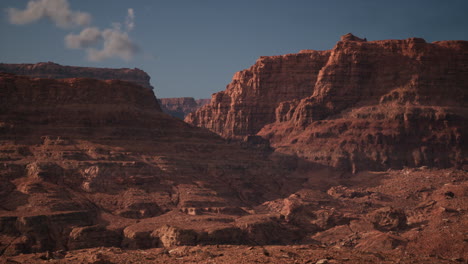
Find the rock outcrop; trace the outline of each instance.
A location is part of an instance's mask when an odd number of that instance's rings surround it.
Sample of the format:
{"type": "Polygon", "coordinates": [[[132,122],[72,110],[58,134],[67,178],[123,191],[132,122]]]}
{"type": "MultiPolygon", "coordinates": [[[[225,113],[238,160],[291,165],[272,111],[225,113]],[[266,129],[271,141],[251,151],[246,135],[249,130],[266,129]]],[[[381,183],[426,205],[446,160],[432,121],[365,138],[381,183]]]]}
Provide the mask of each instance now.
{"type": "Polygon", "coordinates": [[[39,78],[66,79],[64,78],[92,78],[102,80],[121,80],[131,82],[142,86],[149,89],[153,89],[150,83],[150,76],[145,72],[137,68],[133,69],[123,68],[119,69],[105,68],[79,67],[73,66],[65,66],[51,62],[41,62],[34,64],[12,64],[0,63],[0,72],[10,73],[39,78]]]}
{"type": "Polygon", "coordinates": [[[331,51],[303,51],[298,54],[260,58],[250,69],[237,73],[225,91],[213,95],[212,102],[186,118],[188,123],[207,128],[227,138],[240,139],[249,134],[257,134],[269,140],[277,152],[295,155],[323,165],[350,171],[424,166],[443,167],[461,166],[466,162],[468,119],[467,97],[468,83],[468,41],[443,41],[428,43],[421,39],[370,41],[346,34],[331,51]]]}
{"type": "Polygon", "coordinates": [[[194,112],[201,107],[209,103],[211,99],[199,99],[195,100],[194,98],[190,97],[182,97],[180,98],[159,98],[158,101],[162,109],[162,111],[170,115],[178,118],[183,120],[188,114],[194,112]]]}

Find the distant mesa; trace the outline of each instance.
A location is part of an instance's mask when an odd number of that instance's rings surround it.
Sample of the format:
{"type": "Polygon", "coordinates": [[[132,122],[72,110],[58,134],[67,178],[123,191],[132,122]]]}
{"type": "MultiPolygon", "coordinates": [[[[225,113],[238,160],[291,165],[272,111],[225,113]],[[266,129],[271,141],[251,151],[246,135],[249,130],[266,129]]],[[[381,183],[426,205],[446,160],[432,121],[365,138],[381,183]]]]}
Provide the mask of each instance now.
{"type": "Polygon", "coordinates": [[[201,107],[209,103],[211,99],[199,99],[195,100],[194,98],[190,97],[182,97],[178,98],[159,98],[158,101],[163,111],[164,112],[170,115],[183,120],[188,114],[194,112],[201,107]]]}
{"type": "MultiPolygon", "coordinates": [[[[42,62],[34,64],[10,64],[0,63],[0,72],[10,73],[37,78],[63,79],[68,78],[91,78],[101,80],[119,80],[131,82],[152,90],[153,88],[150,83],[150,76],[145,72],[137,68],[133,69],[123,68],[99,68],[87,67],[65,66],[52,62],[42,62]]],[[[180,98],[163,98],[158,100],[163,112],[183,120],[188,114],[193,112],[205,104],[209,103],[210,99],[196,99],[188,97],[180,98]]]]}
{"type": "Polygon", "coordinates": [[[145,72],[137,68],[133,69],[125,68],[116,69],[110,68],[76,67],[77,66],[65,66],[52,62],[40,62],[35,64],[12,64],[0,63],[0,72],[10,73],[38,78],[50,78],[54,79],[77,78],[90,78],[102,80],[115,80],[113,79],[128,81],[142,86],[149,89],[154,89],[150,84],[150,76],[145,72]]]}

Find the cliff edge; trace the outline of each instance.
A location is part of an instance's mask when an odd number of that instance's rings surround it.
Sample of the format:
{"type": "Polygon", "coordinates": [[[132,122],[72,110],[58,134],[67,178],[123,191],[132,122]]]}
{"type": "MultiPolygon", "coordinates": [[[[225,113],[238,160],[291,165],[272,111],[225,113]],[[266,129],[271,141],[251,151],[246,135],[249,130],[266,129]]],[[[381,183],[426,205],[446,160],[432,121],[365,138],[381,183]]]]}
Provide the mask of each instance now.
{"type": "Polygon", "coordinates": [[[236,73],[225,91],[214,94],[211,103],[186,117],[186,121],[194,125],[207,128],[226,138],[241,139],[247,135],[256,134],[268,139],[277,152],[299,156],[320,164],[347,170],[372,169],[383,170],[391,168],[426,166],[442,167],[461,166],[466,163],[467,137],[468,41],[442,41],[431,43],[419,38],[400,40],[369,41],[347,34],[329,51],[304,50],[297,54],[262,57],[249,69],[236,73]]]}

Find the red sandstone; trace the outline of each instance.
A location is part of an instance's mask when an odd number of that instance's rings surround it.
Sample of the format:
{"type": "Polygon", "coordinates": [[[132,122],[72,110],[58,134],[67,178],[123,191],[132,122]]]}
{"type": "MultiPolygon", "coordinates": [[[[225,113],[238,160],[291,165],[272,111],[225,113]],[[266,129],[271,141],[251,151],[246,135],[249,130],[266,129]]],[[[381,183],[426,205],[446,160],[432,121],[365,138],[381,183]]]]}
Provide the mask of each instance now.
{"type": "Polygon", "coordinates": [[[208,128],[226,138],[240,139],[248,135],[257,134],[269,140],[276,151],[305,158],[313,162],[350,171],[424,166],[439,167],[459,167],[466,163],[467,139],[468,110],[466,106],[468,83],[468,41],[446,41],[427,43],[422,39],[367,41],[348,34],[330,51],[318,51],[306,50],[299,53],[281,56],[262,57],[249,69],[236,73],[225,91],[214,94],[211,103],[186,117],[186,121],[197,126],[208,128]]]}

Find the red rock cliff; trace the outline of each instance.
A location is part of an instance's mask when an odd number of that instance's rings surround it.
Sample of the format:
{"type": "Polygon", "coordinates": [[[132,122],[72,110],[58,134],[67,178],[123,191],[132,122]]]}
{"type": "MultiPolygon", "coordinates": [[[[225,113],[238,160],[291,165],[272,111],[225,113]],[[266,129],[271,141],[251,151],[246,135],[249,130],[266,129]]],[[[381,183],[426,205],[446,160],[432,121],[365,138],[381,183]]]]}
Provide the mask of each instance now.
{"type": "Polygon", "coordinates": [[[319,72],[329,58],[329,51],[305,51],[298,54],[292,54],[280,56],[269,56],[261,57],[251,68],[236,73],[225,91],[213,94],[210,104],[206,105],[194,113],[187,116],[186,121],[197,126],[205,127],[227,138],[241,138],[247,135],[256,133],[265,125],[275,120],[274,110],[281,101],[299,99],[311,94],[319,72]]]}
{"type": "Polygon", "coordinates": [[[51,62],[40,62],[42,63],[30,64],[10,64],[0,63],[0,72],[3,72],[40,78],[51,78],[55,79],[76,78],[91,78],[103,80],[120,80],[127,81],[138,84],[149,89],[154,89],[150,84],[150,76],[145,72],[137,68],[133,69],[124,68],[120,69],[102,68],[83,67],[69,66],[65,66],[51,62]]]}
{"type": "Polygon", "coordinates": [[[162,113],[152,91],[132,83],[118,80],[101,80],[77,78],[59,80],[33,78],[0,72],[0,253],[7,255],[22,253],[105,246],[144,248],[158,246],[161,239],[165,246],[200,243],[240,243],[248,240],[238,235],[244,232],[234,221],[246,214],[246,210],[264,201],[267,196],[274,199],[283,191],[278,189],[287,179],[278,167],[261,153],[227,143],[217,135],[205,129],[196,128],[162,113]],[[167,238],[179,229],[194,233],[197,240],[185,240],[184,236],[175,240],[167,238]],[[134,226],[140,219],[147,219],[143,226],[134,226]],[[223,235],[225,229],[231,232],[229,236],[217,235],[219,229],[223,235]],[[203,229],[208,227],[215,231],[210,235],[203,229]],[[193,220],[200,235],[195,234],[193,220]]]}
{"type": "Polygon", "coordinates": [[[236,74],[226,91],[214,95],[211,103],[186,118],[187,122],[213,130],[225,137],[236,138],[255,133],[269,139],[278,152],[295,154],[321,164],[353,170],[425,165],[443,167],[459,165],[466,159],[467,114],[468,64],[468,41],[447,41],[427,43],[422,39],[415,38],[404,40],[367,41],[349,34],[344,36],[331,51],[316,53],[312,51],[286,56],[302,58],[310,64],[293,61],[286,67],[280,67],[285,57],[269,57],[271,63],[284,70],[265,70],[270,68],[263,66],[261,59],[250,69],[236,74]]]}

